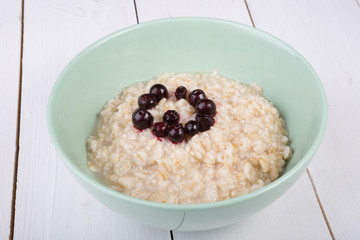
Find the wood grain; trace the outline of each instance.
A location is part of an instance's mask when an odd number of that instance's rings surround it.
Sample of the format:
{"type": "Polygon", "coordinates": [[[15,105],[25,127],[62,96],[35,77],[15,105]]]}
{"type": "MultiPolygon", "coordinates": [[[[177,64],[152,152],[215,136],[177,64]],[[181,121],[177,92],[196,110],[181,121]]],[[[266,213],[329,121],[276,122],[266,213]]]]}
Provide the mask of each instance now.
{"type": "MultiPolygon", "coordinates": [[[[174,232],[174,239],[237,239],[241,238],[246,239],[310,239],[330,239],[330,235],[328,231],[310,182],[307,175],[305,173],[302,177],[290,191],[278,201],[268,208],[260,213],[242,221],[238,224],[217,230],[200,232],[174,232]],[[301,199],[300,203],[298,199],[301,199]]],[[[163,1],[160,5],[159,1],[137,0],[137,11],[140,22],[167,17],[177,17],[197,15],[198,16],[221,18],[251,25],[251,21],[244,1],[189,1],[163,1]]]]}
{"type": "Polygon", "coordinates": [[[46,110],[49,93],[54,82],[60,72],[73,56],[89,44],[101,37],[116,30],[136,23],[133,1],[121,1],[115,0],[99,1],[85,1],[59,0],[55,1],[41,0],[33,0],[25,2],[24,54],[23,63],[23,91],[22,95],[20,148],[16,205],[15,228],[15,239],[145,239],[170,239],[169,231],[162,231],[143,226],[125,219],[97,202],[77,184],[55,152],[50,142],[46,124],[46,110]]]}
{"type": "Polygon", "coordinates": [[[22,7],[21,0],[6,0],[0,2],[0,117],[0,131],[1,135],[0,142],[0,157],[1,161],[0,174],[0,239],[5,239],[9,237],[10,231],[11,205],[12,198],[14,166],[17,144],[16,145],[17,126],[18,100],[20,65],[21,33],[21,13],[22,7]]]}
{"type": "Polygon", "coordinates": [[[334,235],[338,239],[360,239],[360,206],[359,202],[360,196],[360,190],[358,180],[360,165],[358,150],[360,145],[360,53],[360,8],[355,0],[333,1],[321,0],[317,1],[305,0],[289,1],[273,0],[248,0],[249,7],[256,25],[262,29],[276,35],[294,47],[307,58],[317,72],[324,86],[328,101],[328,124],[326,133],[323,141],[309,168],[319,195],[323,207],[334,235]]]}

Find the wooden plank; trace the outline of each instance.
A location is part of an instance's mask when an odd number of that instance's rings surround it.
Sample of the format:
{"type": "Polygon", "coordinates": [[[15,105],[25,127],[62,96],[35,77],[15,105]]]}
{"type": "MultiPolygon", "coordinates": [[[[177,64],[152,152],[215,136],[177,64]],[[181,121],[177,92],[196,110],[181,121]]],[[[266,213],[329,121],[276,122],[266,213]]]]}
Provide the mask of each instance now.
{"type": "MultiPolygon", "coordinates": [[[[260,213],[242,221],[238,224],[217,230],[201,232],[190,232],[186,233],[174,232],[174,239],[240,239],[239,235],[244,239],[274,239],[278,238],[285,239],[304,239],[315,236],[319,239],[328,239],[330,236],[323,218],[310,182],[305,172],[302,177],[290,191],[278,201],[271,206],[260,213]]],[[[137,11],[140,22],[167,17],[195,16],[213,17],[226,19],[251,25],[251,21],[248,14],[245,3],[241,0],[233,1],[162,1],[161,4],[155,0],[150,1],[146,0],[137,0],[137,11]]]]}
{"type": "Polygon", "coordinates": [[[10,231],[11,205],[12,198],[14,166],[16,151],[17,119],[20,64],[21,38],[21,20],[22,4],[20,0],[13,1],[11,0],[0,1],[0,117],[0,131],[2,136],[0,139],[0,157],[1,161],[0,176],[0,239],[5,239],[9,237],[10,231]]]}
{"type": "Polygon", "coordinates": [[[321,213],[318,207],[315,196],[309,193],[312,187],[310,181],[305,173],[294,185],[288,192],[277,201],[262,211],[254,215],[242,220],[238,223],[227,227],[208,231],[192,232],[174,232],[175,240],[192,240],[205,239],[209,240],[224,239],[230,240],[245,239],[330,239],[330,236],[322,219],[321,213]],[[225,235],[227,238],[220,238],[225,235]]]}
{"type": "Polygon", "coordinates": [[[202,0],[195,1],[191,0],[136,0],[137,10],[140,23],[141,22],[170,17],[186,17],[184,16],[209,17],[230,20],[249,25],[252,25],[244,1],[240,0],[235,1],[231,0],[216,1],[202,0]]]}
{"type": "Polygon", "coordinates": [[[317,1],[305,0],[290,1],[272,0],[248,0],[250,10],[257,27],[276,35],[293,46],[306,57],[314,67],[323,83],[327,96],[329,113],[327,131],[319,150],[309,168],[315,184],[323,207],[334,235],[338,239],[360,239],[360,212],[359,202],[360,196],[360,190],[358,180],[360,165],[358,150],[360,145],[360,106],[360,14],[359,1],[352,0],[336,1],[321,0],[317,1]]]}
{"type": "Polygon", "coordinates": [[[169,231],[162,231],[143,226],[128,220],[111,211],[96,201],[77,184],[55,152],[50,141],[46,125],[46,110],[48,97],[52,86],[59,73],[72,57],[89,44],[101,37],[116,30],[136,23],[136,19],[133,1],[129,0],[90,1],[82,0],[77,1],[67,0],[50,1],[44,0],[33,0],[25,2],[24,54],[23,63],[23,92],[22,96],[20,149],[18,173],[15,225],[15,239],[145,239],[170,239],[169,231]]]}

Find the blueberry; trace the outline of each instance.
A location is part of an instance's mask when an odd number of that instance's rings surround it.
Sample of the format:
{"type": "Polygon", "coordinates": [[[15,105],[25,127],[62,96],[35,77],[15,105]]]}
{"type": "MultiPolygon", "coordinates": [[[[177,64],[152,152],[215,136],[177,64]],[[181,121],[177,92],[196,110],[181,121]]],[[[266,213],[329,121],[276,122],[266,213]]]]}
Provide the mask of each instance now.
{"type": "Polygon", "coordinates": [[[157,84],[153,85],[150,89],[150,94],[153,94],[158,102],[163,98],[167,98],[168,96],[168,92],[167,88],[164,85],[160,84],[157,84]]]}
{"type": "Polygon", "coordinates": [[[205,93],[201,90],[199,89],[195,89],[197,90],[193,90],[189,95],[189,102],[192,106],[196,107],[195,106],[199,100],[203,99],[207,98],[206,97],[205,93]]]}
{"type": "Polygon", "coordinates": [[[150,112],[146,111],[147,110],[139,109],[139,108],[135,110],[132,115],[132,120],[134,127],[140,130],[142,130],[151,127],[153,124],[153,117],[150,112]]]}
{"type": "Polygon", "coordinates": [[[168,126],[163,122],[158,122],[156,123],[155,123],[152,129],[152,132],[155,136],[160,137],[166,137],[167,133],[167,130],[168,126]]]}
{"type": "Polygon", "coordinates": [[[185,137],[185,132],[183,127],[182,124],[177,124],[169,127],[168,134],[168,138],[171,142],[175,143],[179,143],[183,141],[185,137]]]}
{"type": "Polygon", "coordinates": [[[141,109],[145,110],[150,109],[156,106],[157,102],[157,101],[154,95],[150,94],[142,94],[138,99],[138,104],[141,109]]]}
{"type": "Polygon", "coordinates": [[[214,116],[216,113],[216,106],[214,102],[212,100],[208,99],[202,99],[197,102],[196,107],[197,112],[205,115],[214,116]]]}
{"type": "Polygon", "coordinates": [[[175,96],[177,100],[184,99],[186,98],[186,94],[187,90],[184,86],[181,86],[177,88],[175,92],[175,96]]]}
{"type": "Polygon", "coordinates": [[[174,125],[179,123],[180,117],[178,113],[174,110],[169,110],[165,112],[163,116],[163,122],[164,122],[169,125],[174,125]]]}
{"type": "Polygon", "coordinates": [[[191,136],[193,136],[199,132],[199,123],[196,121],[192,120],[188,122],[187,122],[184,127],[185,131],[185,133],[191,136]]]}
{"type": "Polygon", "coordinates": [[[210,129],[210,127],[214,125],[215,121],[213,117],[199,113],[197,113],[195,119],[199,124],[199,130],[200,132],[204,132],[210,129]]]}

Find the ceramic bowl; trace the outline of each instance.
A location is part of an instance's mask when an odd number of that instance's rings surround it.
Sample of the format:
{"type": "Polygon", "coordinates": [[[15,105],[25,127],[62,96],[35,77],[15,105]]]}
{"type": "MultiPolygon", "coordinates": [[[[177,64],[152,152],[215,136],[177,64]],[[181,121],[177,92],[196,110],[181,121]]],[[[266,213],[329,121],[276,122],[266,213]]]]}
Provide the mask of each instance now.
{"type": "Polygon", "coordinates": [[[248,26],[228,21],[203,18],[174,18],[144,23],[126,28],[109,35],[86,48],[69,63],[58,78],[52,90],[48,105],[48,124],[50,135],[56,150],[79,183],[92,195],[106,206],[124,216],[140,223],[163,229],[184,230],[201,230],[215,228],[231,224],[266,207],[286,192],[305,170],[319,145],[325,130],[327,115],[326,97],[320,81],[312,67],[296,50],[280,40],[266,33],[248,26]],[[286,121],[292,149],[294,153],[281,177],[270,184],[254,192],[228,200],[210,203],[185,205],[157,203],[134,198],[115,191],[98,182],[87,167],[85,140],[90,136],[97,115],[106,101],[112,98],[124,88],[136,82],[152,78],[163,72],[209,72],[215,69],[224,76],[247,83],[256,82],[263,88],[265,96],[271,100],[280,111],[286,121]]]}

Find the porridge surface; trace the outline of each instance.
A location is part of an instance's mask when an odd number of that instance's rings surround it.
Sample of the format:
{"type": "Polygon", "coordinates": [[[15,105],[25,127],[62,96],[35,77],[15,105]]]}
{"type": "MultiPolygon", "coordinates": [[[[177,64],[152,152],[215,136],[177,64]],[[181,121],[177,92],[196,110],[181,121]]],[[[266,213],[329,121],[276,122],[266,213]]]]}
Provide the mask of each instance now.
{"type": "Polygon", "coordinates": [[[223,77],[214,72],[206,74],[165,73],[160,75],[155,79],[139,83],[125,89],[119,95],[107,102],[101,111],[96,128],[92,136],[87,139],[88,163],[89,168],[106,185],[120,192],[134,197],[157,202],[179,204],[189,204],[210,202],[233,198],[253,191],[268,184],[278,178],[282,171],[286,161],[291,155],[291,149],[288,145],[288,140],[284,121],[280,116],[278,111],[262,94],[262,89],[256,84],[243,84],[223,77]],[[178,144],[174,144],[164,137],[160,140],[151,133],[151,128],[140,131],[133,127],[132,118],[133,111],[138,107],[137,100],[140,95],[149,92],[150,87],[159,82],[166,86],[169,92],[169,99],[163,99],[153,108],[148,111],[154,116],[154,123],[162,120],[162,115],[168,110],[176,110],[181,116],[180,121],[183,125],[190,120],[194,120],[196,111],[185,99],[177,101],[174,95],[175,89],[180,86],[185,86],[188,90],[201,89],[206,93],[207,97],[216,103],[217,111],[215,118],[215,125],[208,131],[200,133],[178,144]]]}

